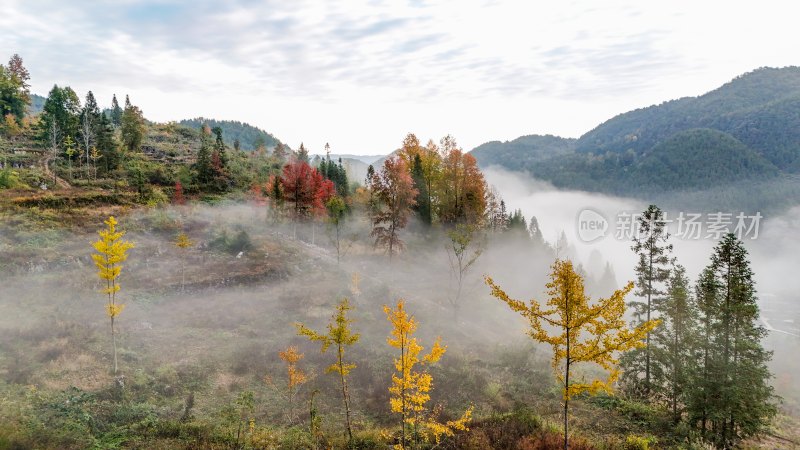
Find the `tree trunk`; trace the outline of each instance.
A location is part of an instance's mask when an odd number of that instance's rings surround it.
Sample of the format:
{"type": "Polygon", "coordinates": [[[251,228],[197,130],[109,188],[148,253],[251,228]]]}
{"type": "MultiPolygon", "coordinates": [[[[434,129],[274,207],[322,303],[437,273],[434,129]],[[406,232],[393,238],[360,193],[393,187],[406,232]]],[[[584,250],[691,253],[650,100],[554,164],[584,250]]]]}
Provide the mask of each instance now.
{"type": "Polygon", "coordinates": [[[350,413],[350,409],[348,399],[348,391],[345,377],[343,371],[343,355],[342,344],[338,344],[338,352],[339,370],[342,388],[343,399],[345,408],[346,418],[346,424],[349,440],[351,443],[353,439],[351,424],[350,413]]]}
{"type": "MultiPolygon", "coordinates": [[[[646,358],[645,391],[647,398],[650,394],[650,365],[651,361],[650,348],[650,332],[648,331],[646,335],[646,346],[645,350],[646,358]]],[[[653,255],[651,250],[649,257],[648,283],[647,302],[647,321],[651,321],[651,299],[652,291],[653,269],[653,255]]]]}
{"type": "MultiPolygon", "coordinates": [[[[568,389],[569,385],[569,376],[570,370],[569,363],[569,359],[567,359],[566,364],[565,388],[564,407],[563,411],[564,415],[564,450],[568,450],[568,413],[569,391],[568,389]]],[[[567,343],[567,354],[569,354],[569,337],[567,343]]]]}
{"type": "Polygon", "coordinates": [[[116,336],[114,324],[114,318],[112,315],[111,320],[111,330],[113,346],[113,372],[116,377],[118,369],[117,351],[116,336]]]}

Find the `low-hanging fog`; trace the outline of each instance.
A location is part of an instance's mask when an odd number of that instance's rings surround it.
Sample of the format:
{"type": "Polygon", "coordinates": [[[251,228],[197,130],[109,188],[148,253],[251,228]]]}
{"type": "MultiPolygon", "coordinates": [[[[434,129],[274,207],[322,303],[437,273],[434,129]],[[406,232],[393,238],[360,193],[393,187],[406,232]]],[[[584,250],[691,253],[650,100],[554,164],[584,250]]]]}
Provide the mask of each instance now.
{"type": "MultiPolygon", "coordinates": [[[[467,274],[457,316],[449,305],[455,289],[446,251],[447,240],[438,230],[428,234],[414,222],[402,234],[409,248],[390,263],[385,255],[372,251],[368,222],[355,213],[342,231],[342,262],[337,263],[329,229],[322,225],[297,227],[272,220],[263,204],[231,203],[222,205],[140,210],[118,217],[128,239],[136,243],[122,272],[120,300],[127,305],[119,319],[122,372],[137,386],[145,376],[174,415],[179,415],[190,389],[197,389],[197,414],[214,414],[222,401],[247,388],[264,387],[264,377],[281,376],[278,351],[295,344],[307,354],[304,362],[330,400],[321,404],[323,410],[336,411],[335,386],[321,371],[331,360],[296,334],[295,321],[322,330],[339,298],[349,297],[354,304],[355,328],[363,338],[353,350],[356,410],[377,415],[386,412],[390,349],[385,344],[390,328],[381,307],[403,298],[419,322],[419,337],[426,346],[439,334],[450,349],[440,373],[461,380],[463,367],[523,367],[534,372],[508,371],[509,382],[519,383],[529,402],[558,401],[552,394],[547,351],[538,351],[524,334],[527,323],[490,295],[481,277],[490,274],[513,298],[544,300],[544,285],[555,253],[545,246],[524,246],[500,239],[491,240],[473,268],[467,274]],[[197,245],[184,255],[172,243],[182,228],[197,245]],[[352,294],[352,274],[359,273],[359,295],[352,294]],[[181,266],[185,263],[186,288],[181,289],[181,266]],[[537,362],[513,366],[528,357],[537,362]]],[[[60,389],[76,386],[89,390],[110,384],[108,326],[90,253],[104,214],[97,213],[94,221],[67,231],[39,230],[16,226],[11,219],[0,226],[0,377],[14,383],[60,389]]],[[[560,191],[520,174],[491,168],[485,171],[487,181],[498,190],[510,210],[521,209],[527,219],[536,215],[545,241],[554,247],[563,230],[569,243],[558,255],[577,258],[590,278],[599,279],[607,262],[613,267],[618,287],[633,279],[634,256],[629,241],[608,237],[586,244],[577,236],[576,215],[587,206],[611,219],[620,211],[639,212],[647,205],[640,201],[579,192],[560,191]]],[[[775,387],[793,409],[800,401],[797,376],[800,371],[794,353],[798,343],[797,260],[800,244],[792,237],[800,222],[799,208],[762,220],[758,239],[746,241],[756,278],[765,326],[772,330],[764,345],[774,350],[775,387]]],[[[674,239],[675,255],[693,280],[708,261],[714,241],[674,239]]],[[[469,387],[447,382],[437,383],[435,398],[463,407],[491,390],[477,377],[469,387]]],[[[257,391],[266,418],[280,417],[280,402],[271,393],[257,391]]],[[[610,294],[590,287],[593,296],[610,294]]]]}
{"type": "MultiPolygon", "coordinates": [[[[615,218],[621,212],[634,213],[643,211],[649,205],[643,200],[617,197],[585,192],[559,190],[545,182],[533,179],[525,174],[492,166],[484,171],[487,181],[501,192],[509,210],[521,209],[526,219],[535,216],[546,240],[554,244],[562,232],[566,235],[570,248],[591,275],[601,276],[591,271],[603,266],[592,262],[600,254],[604,263],[609,262],[613,267],[619,286],[634,278],[636,258],[631,249],[631,239],[618,239],[614,236],[615,218]],[[578,215],[586,207],[598,212],[608,220],[611,228],[609,234],[593,242],[583,242],[578,235],[578,215]]],[[[770,332],[764,346],[774,351],[772,366],[775,374],[776,390],[788,400],[800,400],[800,391],[797,387],[800,365],[796,360],[796,349],[800,342],[800,243],[796,232],[800,227],[800,206],[796,206],[778,215],[765,215],[759,224],[758,236],[754,239],[745,238],[744,242],[749,253],[759,298],[762,323],[770,332]]],[[[715,242],[711,239],[691,239],[671,238],[677,262],[685,267],[692,283],[709,261],[715,242]]],[[[738,211],[720,210],[709,204],[706,210],[686,209],[683,213],[698,213],[731,212],[735,218],[738,211]]],[[[673,207],[666,209],[668,218],[682,211],[673,207]]],[[[675,224],[670,224],[670,232],[675,233],[675,224]]]]}

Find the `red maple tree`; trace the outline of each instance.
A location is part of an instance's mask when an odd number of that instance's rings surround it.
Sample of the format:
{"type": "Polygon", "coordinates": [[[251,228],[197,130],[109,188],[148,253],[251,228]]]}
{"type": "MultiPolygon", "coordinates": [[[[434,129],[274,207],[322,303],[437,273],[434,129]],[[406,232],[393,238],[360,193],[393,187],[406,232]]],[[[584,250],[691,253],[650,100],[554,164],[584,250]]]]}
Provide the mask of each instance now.
{"type": "Polygon", "coordinates": [[[283,199],[293,205],[293,219],[299,221],[312,218],[324,212],[325,208],[325,203],[335,192],[335,186],[330,180],[326,180],[318,170],[310,166],[307,162],[295,160],[284,166],[280,180],[283,199]]]}

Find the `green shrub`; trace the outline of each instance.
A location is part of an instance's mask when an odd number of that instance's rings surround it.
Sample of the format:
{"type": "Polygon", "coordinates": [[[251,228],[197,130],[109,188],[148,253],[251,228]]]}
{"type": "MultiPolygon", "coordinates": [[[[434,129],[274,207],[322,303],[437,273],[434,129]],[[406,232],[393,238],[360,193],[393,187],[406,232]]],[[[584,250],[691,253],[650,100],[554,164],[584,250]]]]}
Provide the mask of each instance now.
{"type": "Polygon", "coordinates": [[[21,183],[17,172],[7,168],[0,171],[0,189],[12,189],[20,187],[21,183]]]}
{"type": "Polygon", "coordinates": [[[649,450],[651,445],[656,443],[655,438],[638,436],[634,435],[628,435],[625,442],[624,446],[624,450],[649,450]]]}
{"type": "Polygon", "coordinates": [[[225,252],[231,254],[237,254],[240,252],[246,252],[252,250],[254,246],[247,232],[243,230],[239,230],[233,237],[228,233],[227,229],[223,229],[209,244],[212,249],[225,252]]]}

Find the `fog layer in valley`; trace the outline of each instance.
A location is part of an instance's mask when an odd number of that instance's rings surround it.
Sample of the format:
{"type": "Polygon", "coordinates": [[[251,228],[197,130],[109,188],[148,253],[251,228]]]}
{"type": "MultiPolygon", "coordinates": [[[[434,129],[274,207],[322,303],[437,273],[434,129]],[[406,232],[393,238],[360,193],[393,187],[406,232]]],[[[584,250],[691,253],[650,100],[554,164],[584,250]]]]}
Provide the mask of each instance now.
{"type": "MultiPolygon", "coordinates": [[[[646,201],[584,192],[559,190],[544,182],[536,180],[522,173],[491,167],[484,171],[487,181],[501,192],[509,210],[521,209],[526,218],[536,217],[544,236],[552,245],[562,232],[566,235],[570,248],[560,250],[563,256],[575,256],[584,266],[589,274],[597,277],[597,263],[591,263],[599,251],[603,259],[612,265],[619,285],[634,279],[636,256],[631,250],[631,240],[615,238],[615,221],[619,213],[635,213],[643,211],[649,205],[646,201]],[[600,213],[609,221],[610,229],[606,236],[592,242],[585,242],[579,237],[578,218],[582,210],[588,208],[600,213]]],[[[795,235],[800,227],[800,206],[796,206],[776,216],[767,215],[760,220],[758,234],[755,240],[745,236],[744,243],[749,252],[761,309],[762,323],[771,332],[765,341],[765,347],[774,351],[772,366],[776,376],[775,381],[777,392],[790,401],[800,398],[799,380],[800,366],[796,360],[796,349],[800,342],[800,269],[800,242],[795,235]]],[[[715,241],[711,239],[691,239],[671,238],[677,262],[685,267],[693,284],[701,270],[708,264],[715,241]]],[[[731,213],[736,216],[739,211],[726,211],[708,204],[705,210],[690,209],[682,212],[707,214],[718,212],[731,213]]],[[[675,216],[682,211],[667,210],[667,218],[675,216]]],[[[669,226],[672,233],[676,232],[676,223],[669,226]]]]}

